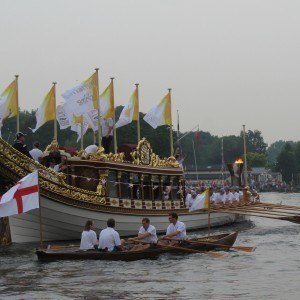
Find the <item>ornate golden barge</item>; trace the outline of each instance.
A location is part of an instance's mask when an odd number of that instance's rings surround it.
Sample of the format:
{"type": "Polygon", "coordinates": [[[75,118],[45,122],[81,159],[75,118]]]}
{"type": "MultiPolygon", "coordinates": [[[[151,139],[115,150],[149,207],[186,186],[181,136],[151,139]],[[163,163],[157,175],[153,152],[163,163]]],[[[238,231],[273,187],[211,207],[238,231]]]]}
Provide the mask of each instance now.
{"type": "MultiPolygon", "coordinates": [[[[180,215],[180,219],[186,223],[188,229],[206,228],[208,224],[207,211],[189,213],[184,203],[185,183],[183,170],[174,157],[161,158],[153,152],[148,140],[142,139],[134,150],[115,154],[104,154],[102,147],[94,154],[88,154],[83,151],[79,152],[77,157],[72,157],[65,152],[60,151],[65,167],[62,173],[54,171],[20,153],[2,139],[0,139],[0,175],[3,180],[13,183],[36,169],[40,170],[40,183],[41,209],[43,220],[43,232],[44,240],[66,240],[79,239],[83,225],[87,219],[94,219],[97,228],[104,228],[108,217],[116,218],[117,224],[116,228],[122,236],[135,235],[143,217],[147,215],[160,233],[165,231],[168,222],[167,215],[171,212],[175,211],[180,215]]],[[[39,214],[38,209],[23,214],[1,219],[0,235],[1,243],[16,242],[39,242],[39,214]]],[[[211,226],[218,226],[245,220],[245,216],[215,212],[211,216],[211,226]]],[[[45,151],[46,156],[52,151],[57,151],[58,144],[54,141],[45,151]]]]}

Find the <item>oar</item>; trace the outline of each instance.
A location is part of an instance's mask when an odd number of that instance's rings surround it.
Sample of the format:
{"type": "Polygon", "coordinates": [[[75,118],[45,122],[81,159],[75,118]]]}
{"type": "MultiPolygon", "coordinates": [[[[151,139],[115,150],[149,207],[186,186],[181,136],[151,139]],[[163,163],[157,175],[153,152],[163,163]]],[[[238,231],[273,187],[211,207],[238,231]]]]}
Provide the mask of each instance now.
{"type": "Polygon", "coordinates": [[[253,252],[256,248],[257,247],[245,246],[232,246],[220,244],[213,243],[204,241],[202,243],[201,241],[185,240],[185,241],[190,243],[193,244],[206,244],[211,245],[218,246],[222,248],[231,248],[237,250],[239,250],[247,252],[253,252]]]}
{"type": "MultiPolygon", "coordinates": [[[[168,245],[164,245],[158,244],[158,246],[162,248],[173,249],[189,252],[194,253],[200,253],[205,254],[216,257],[223,257],[224,255],[225,254],[213,252],[198,251],[200,250],[191,249],[179,246],[168,245]]],[[[152,244],[150,243],[144,242],[144,241],[132,239],[131,241],[144,244],[152,244]]]]}

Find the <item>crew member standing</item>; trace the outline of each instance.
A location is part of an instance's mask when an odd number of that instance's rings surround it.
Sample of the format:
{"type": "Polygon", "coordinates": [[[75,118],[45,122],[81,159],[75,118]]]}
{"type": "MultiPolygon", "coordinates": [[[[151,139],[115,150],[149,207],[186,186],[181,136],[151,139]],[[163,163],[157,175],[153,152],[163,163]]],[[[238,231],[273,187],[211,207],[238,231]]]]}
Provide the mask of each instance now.
{"type": "Polygon", "coordinates": [[[36,161],[40,162],[41,159],[43,155],[43,153],[40,149],[40,145],[39,142],[34,142],[33,147],[34,148],[30,151],[29,152],[33,159],[36,161]]]}
{"type": "Polygon", "coordinates": [[[113,125],[114,125],[112,117],[107,119],[102,119],[102,145],[104,149],[106,154],[107,154],[110,152],[110,148],[113,137],[113,125]]]}
{"type": "Polygon", "coordinates": [[[23,132],[18,132],[16,135],[16,139],[14,145],[13,143],[13,147],[23,154],[29,157],[29,158],[33,158],[32,157],[29,152],[26,145],[24,144],[25,142],[25,134],[21,133],[23,132]]]}

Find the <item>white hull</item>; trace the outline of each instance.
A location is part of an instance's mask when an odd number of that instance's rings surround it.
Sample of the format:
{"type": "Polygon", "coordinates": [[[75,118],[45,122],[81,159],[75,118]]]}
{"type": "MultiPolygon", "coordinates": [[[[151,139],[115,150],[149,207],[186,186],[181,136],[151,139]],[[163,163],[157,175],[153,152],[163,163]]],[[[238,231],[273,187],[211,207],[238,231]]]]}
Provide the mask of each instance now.
{"type": "MultiPolygon", "coordinates": [[[[71,206],[42,197],[41,199],[42,207],[42,215],[43,241],[68,240],[79,240],[81,235],[85,222],[90,219],[95,221],[97,232],[101,229],[106,227],[106,222],[108,218],[114,218],[116,221],[116,230],[123,236],[128,236],[137,234],[138,229],[141,225],[142,218],[146,216],[150,218],[152,224],[156,227],[158,232],[165,232],[168,224],[167,214],[163,215],[155,215],[131,214],[104,212],[95,211],[71,206]]],[[[9,218],[12,242],[16,243],[37,242],[40,240],[39,210],[37,209],[20,215],[16,215],[9,218]]],[[[186,224],[188,230],[207,228],[208,224],[208,217],[206,212],[194,214],[181,214],[179,219],[186,224]]],[[[211,213],[211,226],[219,226],[247,220],[245,216],[221,213],[211,213]]]]}

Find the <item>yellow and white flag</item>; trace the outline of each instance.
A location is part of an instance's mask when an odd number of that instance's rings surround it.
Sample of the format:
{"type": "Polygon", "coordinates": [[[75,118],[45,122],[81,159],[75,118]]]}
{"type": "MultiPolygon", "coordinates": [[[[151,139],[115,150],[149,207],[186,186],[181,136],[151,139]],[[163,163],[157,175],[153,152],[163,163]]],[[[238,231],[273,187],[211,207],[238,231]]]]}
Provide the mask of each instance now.
{"type": "Polygon", "coordinates": [[[193,203],[189,209],[189,213],[190,212],[197,210],[204,209],[209,209],[209,204],[210,200],[209,193],[209,189],[206,189],[204,192],[196,197],[193,203]]]}
{"type": "Polygon", "coordinates": [[[36,119],[37,121],[35,129],[31,129],[33,133],[35,132],[43,125],[47,122],[55,119],[55,105],[56,107],[55,98],[55,87],[53,86],[45,97],[43,102],[36,112],[36,119]]]}
{"type": "Polygon", "coordinates": [[[0,98],[0,118],[2,119],[13,117],[17,115],[18,111],[17,89],[17,87],[16,80],[14,80],[5,90],[1,95],[0,98]]]}
{"type": "Polygon", "coordinates": [[[151,108],[149,112],[145,115],[143,119],[151,126],[155,129],[159,126],[164,125],[172,125],[171,110],[171,102],[170,93],[168,93],[161,101],[159,104],[151,108]]]}
{"type": "Polygon", "coordinates": [[[72,111],[76,116],[86,113],[95,108],[98,108],[97,81],[96,72],[92,76],[80,84],[68,90],[62,94],[63,99],[64,97],[66,107],[68,111],[72,111]]]}
{"type": "Polygon", "coordinates": [[[99,100],[100,104],[100,113],[102,118],[106,119],[110,118],[114,118],[114,96],[113,85],[113,81],[112,81],[100,96],[99,100]]]}
{"type": "Polygon", "coordinates": [[[129,101],[124,107],[120,115],[119,119],[116,123],[115,127],[118,128],[126,125],[131,123],[134,119],[134,121],[138,120],[139,114],[139,110],[138,95],[137,88],[136,88],[131,97],[129,101]]]}

